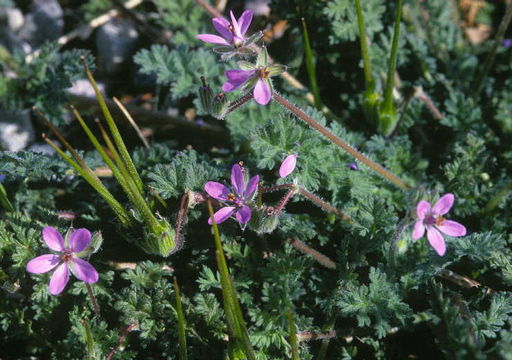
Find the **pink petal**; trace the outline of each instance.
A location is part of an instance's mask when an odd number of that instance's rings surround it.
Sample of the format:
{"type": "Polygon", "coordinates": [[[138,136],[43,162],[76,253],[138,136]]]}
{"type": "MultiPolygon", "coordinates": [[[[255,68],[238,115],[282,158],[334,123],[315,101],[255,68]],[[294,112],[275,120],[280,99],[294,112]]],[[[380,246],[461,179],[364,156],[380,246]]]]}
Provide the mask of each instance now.
{"type": "Polygon", "coordinates": [[[259,79],[256,84],[254,91],[254,97],[255,101],[261,105],[266,105],[269,103],[272,96],[269,84],[264,80],[263,79],[259,79]]]}
{"type": "Polygon", "coordinates": [[[235,164],[232,166],[231,175],[231,182],[233,187],[237,193],[237,194],[242,195],[245,189],[245,178],[242,169],[239,164],[235,164]]]}
{"type": "Polygon", "coordinates": [[[415,241],[422,237],[424,235],[425,231],[425,227],[423,223],[423,220],[416,221],[412,235],[412,239],[415,241]]]}
{"type": "Polygon", "coordinates": [[[291,173],[292,173],[296,166],[296,162],[297,156],[296,154],[290,154],[292,155],[288,155],[282,163],[279,170],[279,174],[281,178],[283,178],[287,176],[291,173]]]}
{"type": "Polygon", "coordinates": [[[246,205],[245,205],[238,209],[238,210],[236,213],[236,218],[239,223],[244,224],[245,224],[250,221],[251,216],[251,212],[250,208],[246,205]]]}
{"type": "Polygon", "coordinates": [[[91,240],[92,235],[91,235],[90,231],[84,228],[82,228],[74,231],[71,235],[69,239],[70,243],[70,250],[73,252],[78,253],[86,249],[86,248],[89,244],[91,240]]]}
{"type": "Polygon", "coordinates": [[[242,70],[238,69],[236,70],[226,70],[225,75],[229,80],[223,84],[222,90],[225,92],[230,92],[238,88],[246,82],[250,78],[255,74],[255,70],[242,70]]]}
{"type": "Polygon", "coordinates": [[[44,227],[42,231],[42,235],[43,239],[48,247],[52,250],[57,251],[63,251],[64,249],[64,240],[62,236],[59,231],[52,227],[44,227]]]}
{"type": "MultiPolygon", "coordinates": [[[[214,214],[214,217],[216,224],[220,224],[226,220],[236,211],[236,207],[223,207],[214,214]]],[[[212,225],[212,221],[211,216],[208,221],[208,224],[212,225]]]]}
{"type": "Polygon", "coordinates": [[[212,197],[218,200],[227,200],[227,196],[230,192],[229,188],[228,188],[221,183],[209,181],[211,182],[207,182],[204,186],[205,191],[212,197]]]}
{"type": "Polygon", "coordinates": [[[257,175],[250,179],[245,190],[244,197],[247,200],[251,199],[256,191],[259,183],[259,176],[257,175]]]}
{"type": "Polygon", "coordinates": [[[446,246],[445,241],[441,233],[435,228],[431,226],[427,226],[427,237],[430,244],[439,255],[442,256],[444,255],[446,250],[446,246]]]}
{"type": "Polygon", "coordinates": [[[240,32],[242,36],[244,36],[248,29],[252,21],[253,16],[253,12],[250,10],[245,10],[240,17],[238,21],[238,23],[240,27],[240,32]]]}
{"type": "Polygon", "coordinates": [[[45,273],[51,270],[57,266],[60,261],[60,256],[51,254],[46,254],[37,257],[29,261],[26,266],[26,270],[31,273],[39,274],[41,273],[45,273]]]}
{"type": "Polygon", "coordinates": [[[229,29],[230,23],[225,19],[221,17],[216,17],[212,19],[212,23],[215,28],[227,41],[231,41],[233,37],[232,33],[229,29]]]}
{"type": "Polygon", "coordinates": [[[69,271],[67,263],[63,263],[58,266],[52,275],[50,280],[49,287],[49,292],[53,295],[57,295],[61,293],[65,287],[69,279],[69,271]]]}
{"type": "Polygon", "coordinates": [[[454,201],[454,195],[450,193],[443,195],[438,201],[437,201],[432,210],[432,213],[438,215],[443,215],[449,212],[449,211],[453,205],[454,201]]]}
{"type": "Polygon", "coordinates": [[[438,229],[444,233],[450,236],[456,237],[465,236],[466,234],[466,228],[461,224],[457,222],[449,220],[444,220],[441,225],[437,226],[438,229]]]}
{"type": "Polygon", "coordinates": [[[82,259],[78,258],[73,258],[71,262],[72,270],[74,275],[79,279],[87,283],[94,283],[98,281],[99,276],[97,272],[93,266],[88,262],[82,259]]]}
{"type": "Polygon", "coordinates": [[[233,28],[236,36],[242,39],[243,37],[241,33],[240,26],[237,21],[232,11],[230,11],[231,24],[233,25],[233,28]]]}
{"type": "Polygon", "coordinates": [[[219,36],[211,34],[198,34],[200,35],[196,35],[196,38],[205,42],[210,43],[224,45],[230,45],[225,39],[219,36]]]}
{"type": "Polygon", "coordinates": [[[418,218],[421,220],[425,219],[425,218],[431,211],[431,206],[429,202],[423,200],[419,202],[416,209],[418,218]]]}

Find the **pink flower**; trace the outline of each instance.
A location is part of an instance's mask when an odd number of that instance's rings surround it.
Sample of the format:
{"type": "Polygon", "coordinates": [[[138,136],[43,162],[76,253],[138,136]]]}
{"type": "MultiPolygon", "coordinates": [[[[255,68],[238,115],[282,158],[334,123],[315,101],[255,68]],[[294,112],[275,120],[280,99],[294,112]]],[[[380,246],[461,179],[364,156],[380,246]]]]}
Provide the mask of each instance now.
{"type": "Polygon", "coordinates": [[[432,208],[430,203],[426,201],[420,201],[417,206],[417,215],[419,220],[415,224],[412,236],[413,240],[417,240],[423,236],[426,230],[429,243],[440,256],[444,255],[446,250],[446,246],[444,238],[441,232],[449,236],[458,237],[466,235],[466,228],[460,223],[446,219],[443,215],[447,214],[452,207],[455,199],[454,194],[448,193],[441,197],[432,208]]]}
{"type": "Polygon", "coordinates": [[[281,178],[284,178],[294,171],[296,164],[297,154],[291,154],[286,157],[282,163],[279,170],[279,174],[281,178]]]}
{"type": "MultiPolygon", "coordinates": [[[[251,217],[251,208],[246,204],[253,200],[259,183],[259,176],[257,175],[249,179],[247,171],[238,164],[232,166],[231,176],[232,190],[221,183],[211,181],[207,182],[204,186],[205,191],[213,198],[233,205],[226,206],[217,211],[214,215],[215,222],[219,224],[223,222],[233,215],[235,215],[238,222],[243,225],[249,222],[251,217]]],[[[211,218],[207,221],[211,226],[212,222],[211,218]]]]}
{"type": "Polygon", "coordinates": [[[280,74],[286,70],[286,66],[282,65],[268,65],[268,54],[266,48],[264,48],[259,52],[256,63],[255,65],[246,61],[239,61],[238,64],[241,69],[228,70],[224,73],[229,80],[223,84],[222,90],[225,92],[231,92],[241,87],[245,91],[252,89],[254,98],[257,103],[262,105],[266,105],[271,101],[273,89],[270,78],[280,74]]]}
{"type": "Polygon", "coordinates": [[[65,240],[59,232],[53,227],[45,227],[42,231],[42,237],[48,247],[60,254],[47,254],[39,256],[29,261],[26,267],[27,271],[36,274],[45,273],[53,270],[49,285],[49,292],[53,295],[57,295],[61,293],[65,287],[69,279],[70,271],[79,279],[87,283],[94,283],[98,281],[98,273],[90,263],[80,258],[89,254],[89,252],[85,252],[91,242],[91,234],[88,229],[83,228],[75,230],[65,240]]]}
{"type": "Polygon", "coordinates": [[[221,45],[239,47],[243,45],[246,40],[245,35],[252,21],[253,13],[251,10],[245,10],[237,21],[232,11],[230,13],[231,22],[221,17],[216,17],[212,19],[213,26],[221,36],[210,34],[201,34],[197,35],[197,38],[205,42],[221,45]]]}

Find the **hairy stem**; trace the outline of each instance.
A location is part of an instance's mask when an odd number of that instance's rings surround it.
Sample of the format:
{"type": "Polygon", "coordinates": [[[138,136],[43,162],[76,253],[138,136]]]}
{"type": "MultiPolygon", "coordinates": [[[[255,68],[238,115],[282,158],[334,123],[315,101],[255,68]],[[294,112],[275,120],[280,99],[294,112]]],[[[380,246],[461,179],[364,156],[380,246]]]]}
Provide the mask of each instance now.
{"type": "Polygon", "coordinates": [[[308,255],[315,259],[319,263],[323,266],[330,269],[336,269],[336,264],[329,258],[325,255],[314,249],[310,247],[303,242],[297,239],[288,238],[288,243],[296,249],[306,255],[308,255]]]}
{"type": "Polygon", "coordinates": [[[366,165],[371,169],[398,187],[404,190],[410,190],[410,186],[398,177],[387,170],[380,165],[371,160],[336,136],[326,128],[317,122],[297,107],[289,102],[275,91],[272,96],[276,101],[286,109],[305,122],[310,126],[319,132],[327,138],[333,143],[366,165]]]}
{"type": "Polygon", "coordinates": [[[99,318],[101,317],[99,304],[98,303],[93,291],[92,287],[89,283],[85,283],[89,297],[91,301],[92,306],[96,317],[99,318]]]}
{"type": "Polygon", "coordinates": [[[392,96],[394,84],[394,80],[397,63],[398,49],[398,44],[400,29],[400,23],[402,7],[402,0],[398,0],[395,18],[394,32],[388,70],[386,84],[386,88],[384,94],[384,99],[382,107],[384,111],[392,111],[393,107],[393,100],[392,96]]]}
{"type": "Polygon", "coordinates": [[[367,91],[373,91],[375,87],[375,82],[373,78],[372,70],[367,41],[366,31],[364,23],[364,19],[361,6],[360,0],[355,0],[358,26],[361,51],[363,60],[363,64],[364,72],[366,87],[367,91]]]}

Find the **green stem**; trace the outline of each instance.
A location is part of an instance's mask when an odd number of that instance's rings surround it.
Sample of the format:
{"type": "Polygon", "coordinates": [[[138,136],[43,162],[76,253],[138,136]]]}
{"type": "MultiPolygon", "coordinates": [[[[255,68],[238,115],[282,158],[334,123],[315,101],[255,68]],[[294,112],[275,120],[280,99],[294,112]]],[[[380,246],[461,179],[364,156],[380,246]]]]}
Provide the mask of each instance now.
{"type": "Polygon", "coordinates": [[[302,17],[303,36],[304,40],[305,50],[306,66],[310,83],[311,89],[314,99],[314,106],[321,110],[322,105],[319,92],[319,88],[317,82],[316,68],[314,62],[312,50],[310,44],[309,36],[305,19],[302,17]]]}
{"type": "Polygon", "coordinates": [[[296,331],[296,327],[293,314],[290,309],[289,309],[286,314],[287,315],[289,328],[290,338],[291,352],[292,354],[291,359],[294,360],[300,360],[299,352],[298,347],[298,343],[296,331]]]}
{"type": "Polygon", "coordinates": [[[510,181],[499,191],[497,195],[496,195],[489,201],[484,209],[484,213],[488,213],[492,212],[507,195],[511,190],[512,192],[512,181],[510,181]]]}
{"type": "Polygon", "coordinates": [[[182,303],[180,289],[175,276],[174,281],[174,288],[176,300],[176,308],[178,323],[179,350],[179,360],[187,360],[187,354],[186,331],[186,324],[182,306],[182,303]]]}
{"type": "Polygon", "coordinates": [[[143,184],[130,156],[122,137],[101,93],[89,69],[86,61],[84,57],[82,57],[83,66],[87,76],[95,92],[98,102],[106,120],[113,137],[114,142],[117,147],[130,176],[135,183],[139,191],[143,192],[143,184]]]}
{"type": "Polygon", "coordinates": [[[130,225],[131,221],[131,218],[124,208],[113,196],[106,188],[103,184],[92,171],[89,167],[83,168],[77,163],[70,158],[66,153],[56,146],[53,142],[43,135],[43,139],[67,162],[101,195],[110,206],[121,222],[126,226],[130,225]]]}
{"type": "Polygon", "coordinates": [[[402,0],[398,0],[395,18],[394,33],[392,43],[391,53],[388,70],[387,76],[386,87],[384,94],[384,99],[382,109],[389,112],[393,111],[393,98],[392,98],[394,83],[394,79],[397,65],[398,47],[400,31],[400,23],[402,8],[402,0]]]}
{"type": "Polygon", "coordinates": [[[14,209],[8,198],[7,193],[3,185],[0,182],[0,202],[6,212],[12,212],[15,210],[14,209]]]}
{"type": "Polygon", "coordinates": [[[512,1],[509,0],[507,6],[505,14],[501,22],[496,35],[493,46],[484,63],[482,70],[475,80],[475,86],[472,88],[476,90],[475,91],[474,95],[478,96],[481,91],[483,87],[485,78],[487,77],[490,70],[493,64],[498,50],[501,45],[505,35],[505,33],[512,19],[512,1]]]}
{"type": "Polygon", "coordinates": [[[321,125],[312,118],[306,114],[300,109],[286,100],[276,92],[273,92],[273,98],[286,109],[305,122],[314,129],[319,132],[333,143],[366,165],[371,169],[398,187],[404,190],[410,190],[410,186],[398,177],[368,158],[336,136],[326,128],[321,125]]]}
{"type": "Polygon", "coordinates": [[[226,315],[228,321],[228,325],[233,331],[235,336],[242,344],[244,348],[246,357],[251,360],[255,360],[256,358],[254,351],[250,342],[246,326],[243,317],[240,305],[238,301],[235,289],[230,275],[220,239],[220,235],[214,216],[213,208],[209,199],[208,198],[207,203],[210,216],[211,217],[215,243],[217,252],[217,260],[220,276],[226,315]]]}
{"type": "Polygon", "coordinates": [[[362,56],[363,60],[364,76],[365,76],[366,88],[368,92],[374,91],[375,87],[375,82],[373,77],[370,58],[364,21],[360,0],[355,0],[358,26],[361,51],[362,56]]]}

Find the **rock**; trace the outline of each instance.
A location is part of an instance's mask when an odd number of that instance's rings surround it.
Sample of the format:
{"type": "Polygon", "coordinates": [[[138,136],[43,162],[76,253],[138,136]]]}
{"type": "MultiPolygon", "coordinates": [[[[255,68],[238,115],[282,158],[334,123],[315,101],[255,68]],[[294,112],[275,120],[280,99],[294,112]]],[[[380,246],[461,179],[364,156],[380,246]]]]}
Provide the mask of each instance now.
{"type": "Polygon", "coordinates": [[[33,47],[38,47],[46,41],[56,40],[61,36],[64,24],[63,11],[58,1],[56,0],[33,0],[31,7],[31,11],[26,15],[25,22],[19,33],[19,37],[23,40],[27,41],[33,47]]]}
{"type": "Polygon", "coordinates": [[[0,110],[0,149],[10,151],[18,151],[26,148],[34,138],[34,130],[31,122],[29,110],[17,111],[16,112],[12,111],[0,110]]]}
{"type": "Polygon", "coordinates": [[[117,18],[110,21],[99,28],[96,34],[96,44],[101,67],[106,73],[111,74],[118,72],[120,70],[121,66],[130,56],[135,51],[135,47],[138,36],[138,32],[129,20],[122,18],[117,18]]]}

